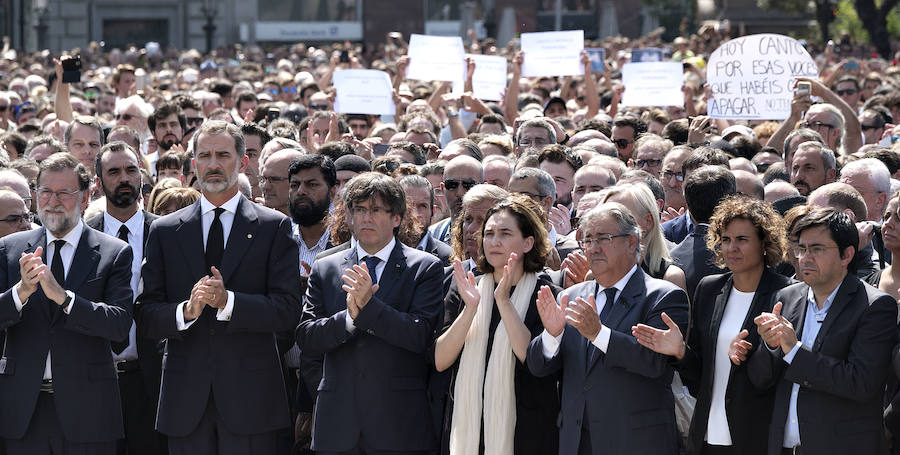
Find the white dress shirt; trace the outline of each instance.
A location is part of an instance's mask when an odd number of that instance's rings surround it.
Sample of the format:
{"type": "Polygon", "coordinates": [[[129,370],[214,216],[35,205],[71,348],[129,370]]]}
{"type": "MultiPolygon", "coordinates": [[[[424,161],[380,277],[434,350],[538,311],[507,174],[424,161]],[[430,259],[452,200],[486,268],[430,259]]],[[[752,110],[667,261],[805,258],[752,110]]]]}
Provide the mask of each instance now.
{"type": "MultiPolygon", "coordinates": [[[[117,238],[120,227],[124,224],[129,229],[128,238],[128,243],[131,247],[133,252],[131,288],[133,293],[133,302],[139,294],[140,289],[141,269],[143,261],[143,242],[144,216],[142,210],[138,210],[133,216],[123,223],[106,212],[104,212],[104,233],[117,238]]],[[[113,361],[127,361],[136,360],[138,357],[136,345],[136,327],[133,321],[129,333],[129,343],[126,349],[120,354],[113,353],[113,361]]]]}
{"type": "MultiPolygon", "coordinates": [[[[378,282],[384,270],[392,252],[396,244],[396,239],[392,238],[390,242],[383,248],[373,255],[368,254],[358,243],[355,247],[357,252],[358,264],[364,264],[366,256],[374,256],[379,258],[380,262],[376,265],[374,273],[376,278],[372,281],[378,282]]],[[[348,312],[345,321],[347,331],[353,333],[356,328],[353,321],[348,312]]]]}
{"type": "MultiPolygon", "coordinates": [[[[47,241],[45,251],[46,263],[48,271],[52,270],[52,263],[56,247],[53,242],[57,240],[65,240],[66,244],[60,249],[60,256],[63,263],[64,272],[64,276],[68,276],[71,265],[84,228],[84,221],[79,221],[72,230],[62,238],[57,238],[48,230],[46,230],[47,241]]],[[[18,293],[18,283],[12,293],[14,304],[20,315],[25,305],[29,303],[30,299],[27,299],[24,303],[20,301],[18,293]]],[[[48,351],[43,379],[47,380],[52,379],[51,360],[51,352],[48,351]]],[[[66,289],[66,293],[73,302],[76,295],[71,291],[66,289]]],[[[66,314],[70,314],[74,305],[70,303],[68,307],[63,310],[66,314]]],[[[64,287],[64,283],[59,283],[60,287],[64,287]]]]}
{"type": "MultiPolygon", "coordinates": [[[[325,251],[330,237],[330,229],[326,228],[322,235],[315,244],[311,246],[307,246],[300,231],[298,224],[292,222],[292,233],[299,246],[299,258],[301,263],[306,263],[311,268],[317,255],[325,251]]],[[[308,274],[301,264],[300,271],[301,275],[307,276],[308,274]]]]}
{"type": "MultiPolygon", "coordinates": [[[[224,250],[227,246],[228,240],[238,205],[242,195],[239,191],[235,196],[230,199],[220,206],[225,210],[219,217],[223,230],[224,250]]],[[[202,239],[205,251],[209,231],[215,216],[214,209],[218,208],[201,195],[200,202],[202,229],[202,239]]],[[[220,321],[230,321],[234,306],[234,292],[227,290],[227,299],[225,307],[217,310],[216,319],[220,321]]],[[[183,306],[188,302],[184,301],[177,306],[176,311],[176,323],[179,331],[183,331],[190,327],[196,320],[184,322],[183,306]]]]}
{"type": "MultiPolygon", "coordinates": [[[[559,351],[562,338],[564,331],[557,337],[551,336],[546,329],[541,334],[543,349],[543,353],[548,360],[557,355],[559,351]]],[[[593,345],[602,352],[606,354],[611,334],[611,330],[605,323],[605,321],[601,321],[603,324],[598,334],[592,342],[593,345]]],[[[628,282],[637,270],[637,265],[634,265],[614,286],[617,290],[613,301],[619,298],[628,282]]],[[[607,287],[602,287],[597,284],[597,292],[595,298],[595,303],[598,314],[602,314],[603,309],[606,304],[613,304],[613,302],[607,302],[604,291],[607,287]]]]}

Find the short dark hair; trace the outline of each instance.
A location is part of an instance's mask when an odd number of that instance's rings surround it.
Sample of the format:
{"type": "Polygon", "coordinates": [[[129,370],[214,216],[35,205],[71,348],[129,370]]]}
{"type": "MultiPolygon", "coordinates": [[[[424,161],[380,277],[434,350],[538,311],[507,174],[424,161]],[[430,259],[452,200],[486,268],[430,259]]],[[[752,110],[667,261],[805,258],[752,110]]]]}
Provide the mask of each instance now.
{"type": "Polygon", "coordinates": [[[186,118],[179,104],[172,102],[168,102],[158,107],[148,118],[147,121],[149,129],[154,132],[156,131],[156,123],[171,115],[175,115],[182,129],[182,133],[186,131],[186,118]]]}
{"type": "Polygon", "coordinates": [[[465,151],[467,155],[479,161],[479,162],[483,160],[483,154],[480,149],[476,143],[466,138],[459,138],[451,141],[444,147],[445,149],[451,145],[456,145],[460,147],[465,151]]]}
{"type": "Polygon", "coordinates": [[[95,175],[102,179],[101,168],[102,157],[107,153],[114,153],[127,152],[134,156],[137,161],[137,164],[139,168],[141,163],[137,158],[138,156],[133,147],[122,141],[114,141],[101,147],[95,158],[95,175]]]}
{"type": "Polygon", "coordinates": [[[76,174],[80,191],[87,191],[90,187],[90,175],[86,167],[76,159],[73,155],[66,153],[56,153],[41,162],[39,166],[39,170],[36,181],[39,186],[43,172],[57,172],[69,169],[74,170],[76,174]]]}
{"type": "Polygon", "coordinates": [[[640,134],[647,132],[647,125],[644,121],[637,117],[632,115],[617,115],[613,121],[613,126],[622,127],[630,127],[633,129],[634,137],[635,140],[640,134]]]}
{"type": "Polygon", "coordinates": [[[620,175],[619,179],[616,180],[620,182],[631,179],[640,179],[640,183],[645,185],[651,192],[655,199],[665,201],[665,191],[660,180],[648,172],[641,169],[633,169],[627,171],[620,175]]]}
{"type": "MultiPolygon", "coordinates": [[[[346,210],[351,210],[355,204],[365,200],[371,200],[377,196],[385,203],[391,214],[404,217],[407,206],[404,190],[394,178],[378,172],[365,172],[354,177],[344,186],[343,201],[346,210]]],[[[395,236],[400,227],[394,229],[395,236]]]]}
{"type": "Polygon", "coordinates": [[[25,136],[14,131],[8,131],[0,135],[0,142],[11,145],[14,149],[17,155],[16,157],[10,157],[10,159],[14,159],[25,156],[25,152],[28,142],[25,136]]]}
{"type": "Polygon", "coordinates": [[[812,210],[796,222],[791,233],[795,237],[799,238],[800,234],[805,230],[816,227],[825,227],[830,233],[831,237],[838,246],[841,257],[843,257],[844,252],[847,247],[852,247],[854,252],[854,257],[849,263],[847,268],[849,273],[854,273],[856,270],[856,257],[859,240],[859,233],[854,223],[846,213],[830,208],[818,208],[812,210]]]}
{"type": "Polygon", "coordinates": [[[554,164],[565,163],[572,167],[573,173],[582,167],[583,163],[580,155],[574,153],[570,147],[560,144],[550,144],[543,147],[538,157],[539,164],[547,161],[554,164]]]}
{"type": "Polygon", "coordinates": [[[671,121],[665,125],[660,135],[664,138],[672,141],[675,146],[687,144],[689,131],[689,124],[686,118],[671,121]]]}
{"type": "Polygon", "coordinates": [[[858,91],[861,89],[859,81],[856,77],[849,75],[844,75],[837,80],[834,84],[833,89],[837,91],[837,86],[842,83],[849,82],[853,84],[855,89],[858,91]]]}
{"type": "Polygon", "coordinates": [[[699,146],[682,162],[682,177],[686,176],[687,171],[697,169],[701,167],[709,165],[716,166],[722,166],[727,169],[729,166],[729,158],[725,153],[718,149],[705,146],[699,146]]]}
{"type": "Polygon", "coordinates": [[[59,140],[52,136],[46,135],[40,135],[42,136],[37,136],[28,141],[25,151],[25,158],[31,159],[30,155],[33,149],[44,145],[48,146],[52,151],[51,153],[65,152],[66,148],[59,140]]]}
{"type": "Polygon", "coordinates": [[[219,120],[210,120],[203,123],[196,133],[191,139],[193,153],[195,158],[198,151],[198,141],[200,136],[204,134],[213,135],[227,134],[234,140],[235,150],[238,157],[243,157],[246,153],[244,138],[239,128],[231,123],[219,120]]]}
{"type": "Polygon", "coordinates": [[[127,134],[131,142],[132,143],[128,143],[133,147],[139,148],[142,144],[140,136],[138,132],[133,128],[129,126],[125,125],[116,125],[108,131],[106,136],[107,138],[111,135],[118,132],[122,132],[123,134],[127,134]]]}
{"type": "Polygon", "coordinates": [[[155,166],[157,173],[161,170],[166,169],[174,169],[183,170],[183,157],[179,153],[175,152],[168,152],[161,155],[155,164],[155,166]]]}
{"type": "Polygon", "coordinates": [[[697,223],[708,224],[711,217],[718,203],[724,198],[736,192],[736,183],[734,175],[726,168],[719,166],[705,166],[692,173],[684,183],[684,191],[685,201],[692,218],[697,223]]]}
{"type": "Polygon", "coordinates": [[[272,137],[266,129],[262,128],[259,124],[252,122],[245,122],[240,128],[242,133],[246,140],[246,136],[251,135],[260,137],[261,141],[261,148],[265,146],[272,138],[272,137]]]}
{"type": "Polygon", "coordinates": [[[412,155],[413,159],[413,164],[420,166],[426,164],[427,161],[424,149],[417,144],[407,141],[402,141],[390,144],[389,151],[397,149],[402,150],[412,155]]]}
{"type": "Polygon", "coordinates": [[[101,125],[99,121],[96,117],[80,115],[74,118],[72,122],[70,122],[65,131],[64,136],[64,143],[68,148],[71,138],[72,131],[76,125],[80,124],[81,125],[90,127],[96,130],[99,138],[99,142],[101,146],[105,145],[106,139],[101,125]]]}
{"type": "Polygon", "coordinates": [[[300,171],[315,168],[319,169],[325,182],[329,189],[333,187],[337,184],[336,169],[333,160],[327,156],[318,154],[308,154],[294,158],[291,162],[289,168],[289,177],[295,175],[300,171]]]}
{"type": "Polygon", "coordinates": [[[317,152],[319,154],[330,157],[334,161],[345,155],[355,155],[355,151],[348,143],[341,141],[334,141],[332,142],[327,142],[321,145],[317,152]]]}
{"type": "Polygon", "coordinates": [[[879,148],[877,149],[868,151],[863,156],[863,158],[875,158],[885,164],[892,176],[900,169],[900,154],[896,151],[886,148],[879,148]]]}

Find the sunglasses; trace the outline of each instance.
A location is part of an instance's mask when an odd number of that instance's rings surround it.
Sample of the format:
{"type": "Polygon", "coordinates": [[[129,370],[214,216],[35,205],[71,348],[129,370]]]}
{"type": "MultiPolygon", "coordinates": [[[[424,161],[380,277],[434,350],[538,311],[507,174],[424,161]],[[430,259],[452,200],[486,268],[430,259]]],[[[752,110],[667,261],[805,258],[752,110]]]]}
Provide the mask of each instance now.
{"type": "Polygon", "coordinates": [[[297,87],[284,87],[283,89],[282,87],[282,92],[289,93],[297,93],[297,87]]]}
{"type": "Polygon", "coordinates": [[[611,141],[618,147],[616,148],[622,149],[626,148],[629,144],[633,142],[634,141],[630,139],[620,138],[621,139],[616,139],[611,141]]]}
{"type": "Polygon", "coordinates": [[[855,89],[846,89],[842,90],[836,90],[836,92],[839,96],[852,95],[856,94],[859,92],[855,89]]]}
{"type": "Polygon", "coordinates": [[[201,117],[190,117],[186,118],[186,123],[190,125],[198,124],[202,124],[204,119],[201,117]]]}
{"type": "Polygon", "coordinates": [[[861,124],[861,128],[863,131],[874,130],[881,128],[883,126],[869,125],[861,124]]]}
{"type": "Polygon", "coordinates": [[[443,182],[443,185],[446,190],[455,191],[461,184],[465,189],[467,191],[473,187],[479,183],[474,180],[464,180],[448,179],[443,182]]]}
{"type": "Polygon", "coordinates": [[[326,110],[328,109],[328,105],[320,104],[313,104],[309,105],[309,107],[310,110],[326,110]]]}

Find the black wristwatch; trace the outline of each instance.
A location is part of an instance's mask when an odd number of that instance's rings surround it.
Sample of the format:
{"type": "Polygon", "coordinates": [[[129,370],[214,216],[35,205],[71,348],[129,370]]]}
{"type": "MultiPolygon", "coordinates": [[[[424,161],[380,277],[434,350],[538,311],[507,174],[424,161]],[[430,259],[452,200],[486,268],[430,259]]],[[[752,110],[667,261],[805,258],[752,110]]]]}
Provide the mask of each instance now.
{"type": "Polygon", "coordinates": [[[67,311],[72,301],[72,296],[66,292],[66,296],[61,306],[64,312],[67,311]]]}
{"type": "Polygon", "coordinates": [[[567,133],[566,132],[565,136],[562,141],[559,141],[558,144],[566,144],[570,138],[569,134],[567,133]]]}

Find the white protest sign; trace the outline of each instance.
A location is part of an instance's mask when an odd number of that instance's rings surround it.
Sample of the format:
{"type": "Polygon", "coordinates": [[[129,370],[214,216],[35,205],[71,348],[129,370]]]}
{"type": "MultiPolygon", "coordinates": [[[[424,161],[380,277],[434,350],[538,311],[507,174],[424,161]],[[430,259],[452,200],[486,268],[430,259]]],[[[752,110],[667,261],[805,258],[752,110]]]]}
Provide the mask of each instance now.
{"type": "Polygon", "coordinates": [[[464,48],[461,38],[457,36],[452,37],[411,34],[408,51],[409,61],[406,78],[410,79],[430,81],[463,81],[465,68],[464,55],[464,48]]]}
{"type": "Polygon", "coordinates": [[[334,105],[336,113],[348,113],[382,115],[395,115],[395,106],[393,101],[391,80],[387,73],[378,70],[356,69],[336,70],[333,75],[333,82],[336,92],[336,97],[334,105]]]}
{"type": "Polygon", "coordinates": [[[707,80],[713,96],[707,103],[708,114],[714,118],[737,119],[783,120],[789,116],[795,77],[818,77],[818,67],[802,45],[795,39],[785,36],[773,34],[757,34],[734,39],[724,43],[711,54],[707,67],[707,80]]]}
{"type": "Polygon", "coordinates": [[[622,80],[625,88],[622,101],[624,106],[684,106],[684,98],[682,90],[683,80],[683,65],[679,62],[647,62],[643,63],[627,63],[623,65],[622,74],[622,80]]]}
{"type": "MultiPolygon", "coordinates": [[[[473,59],[475,66],[472,83],[474,96],[479,99],[493,101],[497,101],[502,100],[502,94],[506,88],[507,76],[507,61],[505,57],[475,54],[465,54],[465,57],[473,59]]],[[[462,93],[463,89],[463,81],[454,82],[453,93],[462,93]]]]}
{"type": "Polygon", "coordinates": [[[583,75],[583,66],[580,60],[580,53],[584,46],[584,34],[583,30],[528,33],[521,34],[521,49],[524,54],[522,73],[524,77],[560,76],[583,75]]]}

